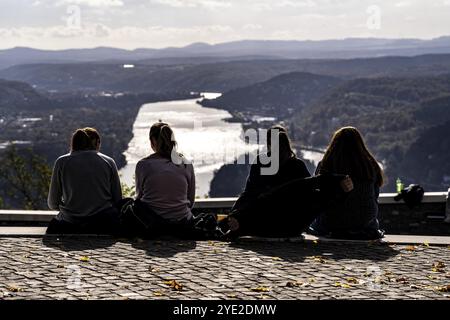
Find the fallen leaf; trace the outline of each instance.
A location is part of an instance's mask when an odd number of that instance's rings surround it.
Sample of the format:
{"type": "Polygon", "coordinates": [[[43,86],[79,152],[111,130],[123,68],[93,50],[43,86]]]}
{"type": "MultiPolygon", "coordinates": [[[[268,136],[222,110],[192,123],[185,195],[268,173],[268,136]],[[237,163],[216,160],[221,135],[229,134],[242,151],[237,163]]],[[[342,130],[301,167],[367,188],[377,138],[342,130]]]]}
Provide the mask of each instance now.
{"type": "Polygon", "coordinates": [[[266,287],[260,286],[261,287],[252,288],[251,290],[255,292],[269,292],[270,290],[270,289],[266,287]]]}
{"type": "Polygon", "coordinates": [[[430,247],[429,243],[428,242],[424,242],[423,245],[426,247],[430,247]]]}
{"type": "Polygon", "coordinates": [[[412,245],[405,247],[405,250],[410,251],[416,251],[417,247],[412,245]]]}
{"type": "Polygon", "coordinates": [[[228,294],[227,297],[230,298],[237,298],[237,295],[235,294],[228,294]]]}
{"type": "Polygon", "coordinates": [[[165,281],[164,283],[174,290],[177,291],[182,291],[183,287],[182,285],[175,280],[167,280],[169,281],[165,281]]]}
{"type": "Polygon", "coordinates": [[[263,300],[269,299],[269,297],[265,295],[262,295],[257,298],[263,300]]]}
{"type": "Polygon", "coordinates": [[[436,290],[440,292],[446,292],[444,293],[450,292],[450,285],[448,285],[444,286],[436,287],[436,290]]]}
{"type": "Polygon", "coordinates": [[[311,283],[315,282],[317,280],[314,278],[310,278],[307,280],[311,283]]]}
{"type": "Polygon", "coordinates": [[[80,256],[80,261],[85,262],[87,262],[91,259],[87,256],[82,256],[81,258],[80,256]]]}
{"type": "Polygon", "coordinates": [[[339,282],[335,282],[334,286],[339,287],[346,288],[350,288],[352,287],[348,284],[339,282]]]}
{"type": "Polygon", "coordinates": [[[305,286],[305,283],[298,281],[289,281],[286,283],[286,287],[290,287],[291,288],[296,287],[305,286]]]}
{"type": "Polygon", "coordinates": [[[279,257],[272,257],[272,260],[275,261],[282,261],[283,259],[279,257]]]}
{"type": "Polygon", "coordinates": [[[23,290],[23,289],[14,285],[9,285],[5,288],[9,291],[12,292],[22,292],[23,290]]]}
{"type": "Polygon", "coordinates": [[[435,272],[441,272],[441,273],[445,272],[446,265],[444,264],[446,263],[440,262],[435,262],[434,264],[433,262],[432,271],[435,272]]]}
{"type": "Polygon", "coordinates": [[[152,294],[157,297],[164,296],[164,294],[163,293],[159,291],[156,291],[152,294]]]}
{"type": "Polygon", "coordinates": [[[394,280],[398,283],[408,283],[408,281],[406,277],[401,277],[394,280]]]}
{"type": "Polygon", "coordinates": [[[433,280],[440,279],[438,277],[430,275],[427,275],[427,278],[431,280],[433,280]]]}
{"type": "Polygon", "coordinates": [[[323,257],[319,256],[315,256],[314,258],[313,256],[313,260],[320,263],[326,263],[326,261],[323,257]]]}
{"type": "Polygon", "coordinates": [[[347,277],[346,280],[348,283],[354,284],[358,284],[359,282],[359,280],[353,277],[347,277]]]}

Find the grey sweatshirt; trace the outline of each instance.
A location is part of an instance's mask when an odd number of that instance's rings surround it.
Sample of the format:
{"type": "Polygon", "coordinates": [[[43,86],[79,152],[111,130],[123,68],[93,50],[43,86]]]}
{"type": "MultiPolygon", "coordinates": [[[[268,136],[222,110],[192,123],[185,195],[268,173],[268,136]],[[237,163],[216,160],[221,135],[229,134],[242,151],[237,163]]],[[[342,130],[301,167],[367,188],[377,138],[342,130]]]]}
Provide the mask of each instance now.
{"type": "Polygon", "coordinates": [[[195,176],[192,164],[185,164],[177,165],[168,159],[152,154],[152,155],[139,161],[137,164],[135,173],[137,198],[148,205],[155,213],[170,221],[179,221],[183,219],[190,219],[192,216],[191,209],[195,200],[195,176]]]}
{"type": "Polygon", "coordinates": [[[93,150],[94,151],[76,151],[62,156],[57,159],[54,166],[48,198],[48,205],[50,209],[60,211],[57,218],[63,220],[70,222],[75,223],[86,217],[94,215],[103,210],[111,207],[122,198],[120,181],[116,165],[113,159],[103,154],[93,150]]]}

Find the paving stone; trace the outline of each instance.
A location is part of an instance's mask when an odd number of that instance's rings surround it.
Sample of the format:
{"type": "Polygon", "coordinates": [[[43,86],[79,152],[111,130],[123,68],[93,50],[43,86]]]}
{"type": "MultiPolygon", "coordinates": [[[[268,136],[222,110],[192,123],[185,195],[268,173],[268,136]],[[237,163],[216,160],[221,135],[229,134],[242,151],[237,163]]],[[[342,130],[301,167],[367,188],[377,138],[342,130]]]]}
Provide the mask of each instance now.
{"type": "Polygon", "coordinates": [[[55,238],[17,238],[0,237],[0,299],[162,299],[289,299],[449,299],[449,293],[438,292],[437,288],[450,285],[450,248],[443,246],[417,246],[416,250],[410,252],[407,245],[370,245],[353,242],[342,243],[334,242],[278,242],[246,241],[231,243],[171,240],[157,241],[133,241],[74,236],[55,238]],[[181,292],[173,290],[165,280],[177,280],[183,287],[181,292]],[[432,272],[433,264],[442,261],[446,266],[442,272],[432,272]],[[82,256],[89,256],[89,262],[79,261],[82,256]],[[257,288],[264,292],[256,292],[257,288]]]}

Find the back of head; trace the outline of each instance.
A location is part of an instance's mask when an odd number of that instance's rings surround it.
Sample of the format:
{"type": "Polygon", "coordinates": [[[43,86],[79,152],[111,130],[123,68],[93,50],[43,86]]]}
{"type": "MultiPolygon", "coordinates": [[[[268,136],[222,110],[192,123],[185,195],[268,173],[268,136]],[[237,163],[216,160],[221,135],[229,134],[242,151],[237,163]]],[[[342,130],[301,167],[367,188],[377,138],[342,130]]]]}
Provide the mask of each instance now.
{"type": "Polygon", "coordinates": [[[267,140],[268,150],[272,149],[273,142],[272,139],[272,134],[275,133],[274,137],[278,137],[279,152],[280,160],[286,160],[296,155],[292,149],[290,140],[286,128],[280,125],[273,125],[267,132],[267,140]]]}
{"type": "Polygon", "coordinates": [[[79,151],[98,150],[101,142],[100,136],[98,132],[95,128],[91,128],[87,127],[88,128],[82,128],[78,129],[73,133],[71,143],[71,151],[79,151]]]}
{"type": "Polygon", "coordinates": [[[348,174],[354,179],[362,181],[375,181],[380,187],[383,183],[383,174],[381,169],[377,162],[366,146],[361,134],[355,127],[343,127],[335,132],[326,151],[320,166],[319,173],[329,173],[348,174]]]}
{"type": "Polygon", "coordinates": [[[156,152],[160,155],[165,158],[172,159],[172,153],[176,147],[176,143],[173,131],[167,123],[161,122],[157,123],[153,124],[150,130],[149,136],[151,141],[155,143],[156,152]]]}

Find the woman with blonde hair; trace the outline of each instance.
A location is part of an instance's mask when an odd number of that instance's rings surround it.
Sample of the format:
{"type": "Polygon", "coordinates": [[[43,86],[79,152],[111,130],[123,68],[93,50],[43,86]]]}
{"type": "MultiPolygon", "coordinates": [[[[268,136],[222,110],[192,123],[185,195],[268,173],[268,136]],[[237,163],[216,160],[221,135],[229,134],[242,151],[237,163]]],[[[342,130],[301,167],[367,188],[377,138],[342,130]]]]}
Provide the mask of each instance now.
{"type": "Polygon", "coordinates": [[[343,127],[335,132],[322,160],[319,164],[316,173],[321,174],[344,174],[350,176],[354,185],[354,189],[343,202],[329,208],[318,217],[311,227],[312,233],[334,237],[360,239],[377,239],[383,237],[383,231],[379,230],[378,211],[378,203],[379,189],[384,184],[383,171],[367,147],[359,131],[353,127],[343,127]]]}

